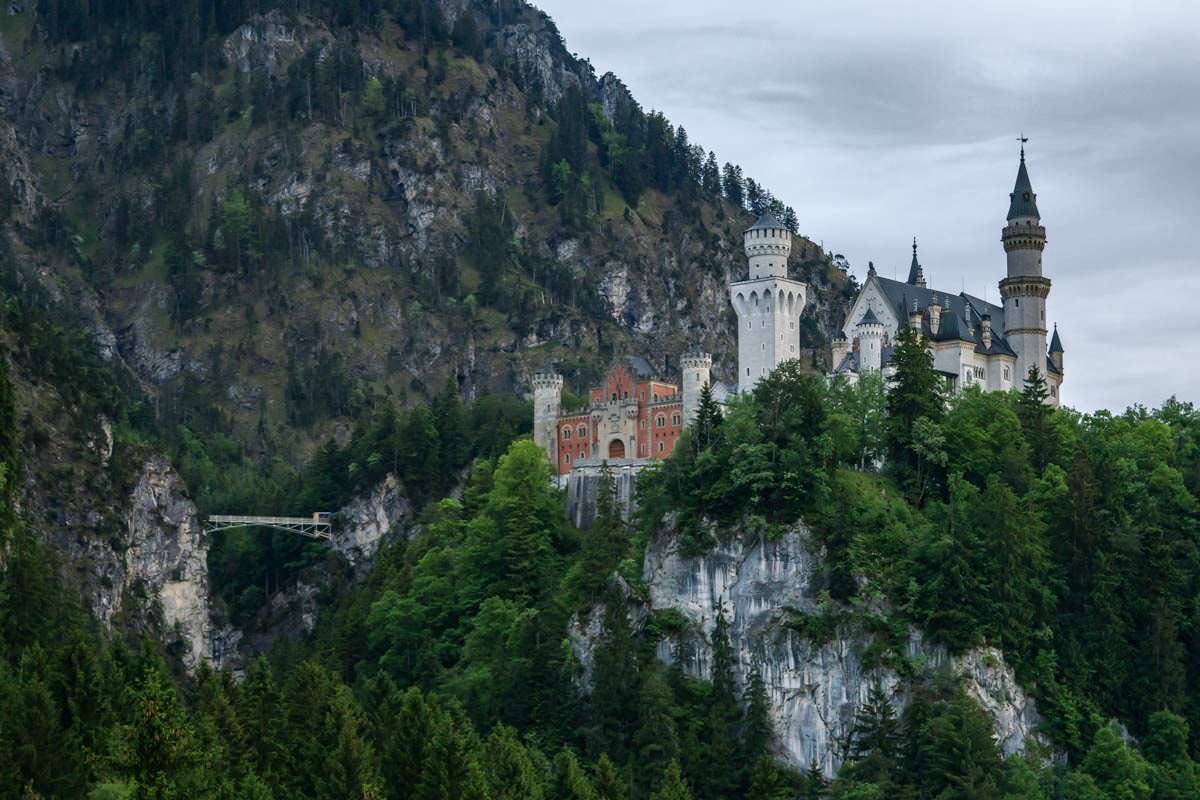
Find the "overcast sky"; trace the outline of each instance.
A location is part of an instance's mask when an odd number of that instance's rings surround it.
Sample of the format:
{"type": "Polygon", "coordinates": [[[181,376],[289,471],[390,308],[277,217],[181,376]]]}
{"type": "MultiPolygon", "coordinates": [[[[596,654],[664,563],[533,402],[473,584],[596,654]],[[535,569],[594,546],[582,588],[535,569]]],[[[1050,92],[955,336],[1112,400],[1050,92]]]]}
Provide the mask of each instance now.
{"type": "Polygon", "coordinates": [[[570,50],[622,78],[645,109],[658,109],[721,160],[738,163],[797,212],[802,232],[848,258],[861,281],[871,259],[882,275],[905,277],[915,234],[930,287],[956,293],[963,288],[996,302],[1006,262],[999,238],[1016,172],[1019,133],[1028,135],[1027,162],[1048,236],[1044,272],[1053,282],[1046,315],[1058,325],[1065,349],[1064,402],[1082,410],[1158,404],[1171,395],[1200,402],[1200,1],[1005,3],[951,0],[915,3],[851,0],[812,2],[685,0],[535,0],[557,23],[570,50]]]}

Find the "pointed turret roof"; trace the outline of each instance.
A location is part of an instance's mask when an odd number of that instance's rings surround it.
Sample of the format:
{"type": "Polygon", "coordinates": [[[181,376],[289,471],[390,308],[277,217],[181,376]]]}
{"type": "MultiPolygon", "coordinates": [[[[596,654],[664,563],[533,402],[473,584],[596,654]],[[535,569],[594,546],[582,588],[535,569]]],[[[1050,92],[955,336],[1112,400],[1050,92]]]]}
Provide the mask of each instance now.
{"type": "Polygon", "coordinates": [[[913,252],[910,268],[910,271],[906,283],[911,285],[925,287],[926,282],[922,267],[919,262],[917,256],[917,242],[914,236],[912,248],[913,252]]]}
{"type": "Polygon", "coordinates": [[[1010,206],[1007,217],[1008,221],[1020,217],[1029,217],[1040,218],[1036,203],[1036,195],[1033,190],[1026,166],[1024,148],[1022,143],[1019,167],[1013,192],[1010,195],[1010,206]]]}
{"type": "Polygon", "coordinates": [[[1052,339],[1050,344],[1049,353],[1064,352],[1064,350],[1057,329],[1057,325],[1055,325],[1052,339]]]}
{"type": "Polygon", "coordinates": [[[772,211],[768,208],[748,230],[763,229],[787,229],[778,219],[772,211]]]}
{"type": "Polygon", "coordinates": [[[862,325],[866,325],[871,324],[878,325],[882,324],[873,312],[873,310],[868,307],[867,311],[857,324],[862,325]]]}

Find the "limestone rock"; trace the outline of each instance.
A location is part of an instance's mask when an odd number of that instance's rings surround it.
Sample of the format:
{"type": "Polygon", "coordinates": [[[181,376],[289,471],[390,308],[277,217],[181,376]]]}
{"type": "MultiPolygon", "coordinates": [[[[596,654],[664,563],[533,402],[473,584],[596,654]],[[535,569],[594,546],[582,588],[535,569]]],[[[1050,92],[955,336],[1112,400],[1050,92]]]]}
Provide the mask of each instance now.
{"type": "MultiPolygon", "coordinates": [[[[753,664],[759,665],[767,688],[776,732],[774,747],[777,757],[800,769],[815,761],[828,777],[834,775],[845,758],[855,715],[876,682],[891,695],[898,714],[907,702],[899,676],[891,669],[871,666],[864,658],[871,641],[869,635],[843,626],[831,640],[817,645],[784,624],[789,610],[813,613],[819,609],[814,577],[821,568],[820,558],[812,549],[806,527],[797,524],[773,541],[744,531],[702,556],[680,555],[677,536],[662,535],[647,548],[643,577],[649,589],[649,610],[675,609],[690,622],[682,642],[660,642],[659,657],[668,663],[680,656],[685,673],[707,679],[711,669],[711,641],[718,603],[725,608],[736,658],[735,676],[739,686],[746,686],[753,664]]],[[[1040,719],[1033,700],[1023,692],[999,650],[982,648],[954,658],[913,629],[907,644],[907,658],[930,672],[945,666],[964,678],[965,690],[993,720],[998,742],[1006,754],[1023,752],[1038,736],[1034,731],[1040,719]]],[[[577,656],[591,652],[580,644],[577,656]]]]}
{"type": "Polygon", "coordinates": [[[108,609],[100,609],[102,618],[111,619],[113,613],[121,610],[130,593],[142,595],[160,603],[165,633],[181,645],[181,660],[190,671],[211,653],[212,623],[209,611],[210,600],[207,567],[208,541],[199,522],[194,503],[187,497],[182,481],[164,457],[155,455],[145,460],[124,518],[129,545],[124,555],[124,567],[114,585],[113,603],[108,609]]]}
{"type": "Polygon", "coordinates": [[[403,486],[395,475],[389,473],[383,481],[353,501],[338,513],[333,544],[333,548],[353,564],[360,563],[373,557],[384,538],[413,517],[413,508],[403,493],[403,486]]]}

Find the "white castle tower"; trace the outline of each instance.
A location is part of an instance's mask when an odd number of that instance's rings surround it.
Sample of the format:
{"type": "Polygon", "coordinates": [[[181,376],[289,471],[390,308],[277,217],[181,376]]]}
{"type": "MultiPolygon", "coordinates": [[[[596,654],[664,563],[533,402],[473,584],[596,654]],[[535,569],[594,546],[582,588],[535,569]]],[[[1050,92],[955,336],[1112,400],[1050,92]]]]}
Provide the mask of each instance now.
{"type": "Polygon", "coordinates": [[[682,385],[681,389],[683,412],[683,427],[689,426],[696,417],[699,407],[701,394],[705,385],[710,383],[712,359],[708,353],[694,353],[685,356],[681,359],[682,377],[682,385]]]}
{"type": "Polygon", "coordinates": [[[537,372],[532,379],[534,415],[533,435],[535,443],[545,450],[551,463],[557,465],[558,461],[558,420],[560,412],[563,378],[548,367],[537,372]]]}
{"type": "Polygon", "coordinates": [[[745,253],[749,259],[749,279],[731,283],[730,297],[738,318],[738,392],[747,392],[781,363],[799,356],[799,323],[806,301],[807,284],[787,279],[787,261],[791,248],[792,233],[768,211],[744,234],[745,253]]]}
{"type": "Polygon", "coordinates": [[[855,327],[859,340],[859,365],[860,371],[872,370],[877,371],[881,370],[882,364],[882,345],[886,329],[869,307],[865,314],[855,327]]]}
{"type": "Polygon", "coordinates": [[[1004,311],[1004,335],[1017,355],[1015,386],[1022,386],[1031,367],[1036,367],[1044,376],[1047,371],[1047,338],[1046,301],[1052,282],[1042,274],[1042,255],[1046,241],[1045,229],[1042,225],[1026,166],[1022,139],[1020,162],[1014,190],[1011,194],[1007,222],[1002,232],[1002,241],[1007,257],[1007,277],[999,282],[1004,311]]]}

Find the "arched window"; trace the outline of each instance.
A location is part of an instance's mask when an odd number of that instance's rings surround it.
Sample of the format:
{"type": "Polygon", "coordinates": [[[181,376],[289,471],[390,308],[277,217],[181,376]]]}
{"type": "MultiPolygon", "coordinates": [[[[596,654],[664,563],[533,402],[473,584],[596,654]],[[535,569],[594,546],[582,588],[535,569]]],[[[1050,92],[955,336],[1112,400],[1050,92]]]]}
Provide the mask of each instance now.
{"type": "Polygon", "coordinates": [[[659,441],[661,442],[658,442],[658,452],[662,454],[665,450],[665,446],[664,442],[659,441]]]}
{"type": "Polygon", "coordinates": [[[673,424],[677,426],[681,424],[681,418],[680,414],[676,413],[677,414],[673,414],[672,419],[673,424]]]}
{"type": "Polygon", "coordinates": [[[563,459],[564,463],[570,463],[571,458],[569,453],[565,453],[563,459]]]}
{"type": "Polygon", "coordinates": [[[563,439],[568,440],[571,438],[571,428],[563,428],[562,435],[563,439]]]}
{"type": "Polygon", "coordinates": [[[656,418],[655,423],[656,427],[660,427],[660,428],[665,426],[665,416],[659,414],[656,418]]]}
{"type": "Polygon", "coordinates": [[[578,429],[578,436],[581,438],[586,438],[587,434],[587,430],[585,426],[580,426],[578,429]]]}

